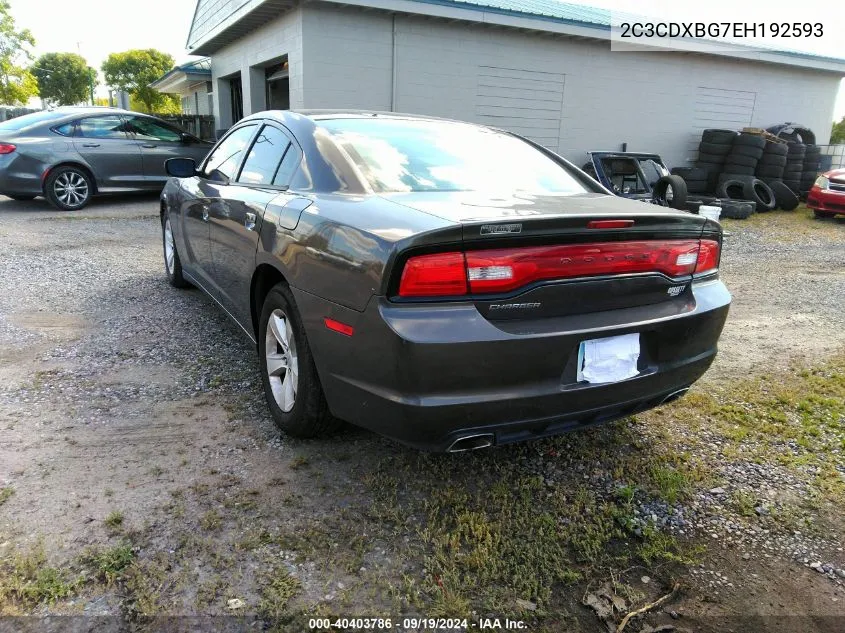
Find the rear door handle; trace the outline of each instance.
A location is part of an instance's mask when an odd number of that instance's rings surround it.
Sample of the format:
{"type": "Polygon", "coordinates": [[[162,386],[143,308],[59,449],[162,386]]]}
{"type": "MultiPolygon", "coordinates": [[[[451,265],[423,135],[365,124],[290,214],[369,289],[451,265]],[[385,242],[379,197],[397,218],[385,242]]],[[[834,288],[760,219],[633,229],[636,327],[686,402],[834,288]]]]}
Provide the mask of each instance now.
{"type": "Polygon", "coordinates": [[[155,148],[158,146],[155,144],[142,144],[142,146],[140,147],[147,148],[155,148]]]}
{"type": "Polygon", "coordinates": [[[208,222],[209,218],[209,210],[207,206],[203,206],[202,211],[202,220],[208,222]]]}
{"type": "Polygon", "coordinates": [[[256,213],[247,212],[245,215],[244,225],[246,229],[250,231],[254,230],[256,223],[256,213]]]}
{"type": "Polygon", "coordinates": [[[83,142],[82,147],[89,148],[95,148],[100,146],[100,144],[98,143],[84,143],[83,142]]]}

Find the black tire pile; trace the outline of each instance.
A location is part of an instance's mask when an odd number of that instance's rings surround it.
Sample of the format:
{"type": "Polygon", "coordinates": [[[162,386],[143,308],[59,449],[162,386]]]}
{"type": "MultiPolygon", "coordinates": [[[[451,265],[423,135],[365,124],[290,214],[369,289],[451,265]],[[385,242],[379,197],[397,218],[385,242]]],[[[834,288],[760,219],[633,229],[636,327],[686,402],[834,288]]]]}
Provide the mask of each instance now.
{"type": "Polygon", "coordinates": [[[787,163],[787,157],[788,147],[786,143],[781,143],[774,141],[766,140],[762,155],[757,165],[755,172],[756,176],[768,184],[775,182],[782,182],[784,173],[784,169],[787,163]]]}
{"type": "Polygon", "coordinates": [[[699,145],[699,156],[694,166],[704,171],[707,185],[706,191],[711,192],[715,190],[718,183],[719,174],[723,173],[727,156],[731,153],[736,132],[730,130],[708,129],[703,131],[701,141],[699,145]]]}
{"type": "Polygon", "coordinates": [[[820,171],[821,155],[821,148],[817,145],[811,145],[809,144],[805,146],[805,152],[799,191],[802,195],[806,195],[812,186],[820,171]]]}
{"type": "Polygon", "coordinates": [[[784,170],[783,181],[793,192],[797,193],[800,191],[800,187],[806,150],[806,145],[799,143],[788,143],[787,161],[784,170]]]}
{"type": "Polygon", "coordinates": [[[763,155],[767,140],[761,136],[750,134],[742,133],[734,136],[731,149],[726,158],[722,174],[753,176],[763,155]]]}

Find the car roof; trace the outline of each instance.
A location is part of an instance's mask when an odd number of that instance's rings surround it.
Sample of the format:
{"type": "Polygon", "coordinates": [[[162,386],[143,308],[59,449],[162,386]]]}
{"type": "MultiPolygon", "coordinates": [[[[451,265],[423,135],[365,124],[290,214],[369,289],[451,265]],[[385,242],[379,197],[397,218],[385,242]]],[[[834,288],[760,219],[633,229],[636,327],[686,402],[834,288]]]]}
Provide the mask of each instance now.
{"type": "Polygon", "coordinates": [[[371,110],[341,109],[303,109],[301,110],[269,110],[255,113],[244,118],[237,122],[253,119],[274,119],[284,123],[291,120],[309,120],[316,122],[324,120],[344,119],[376,118],[447,122],[482,127],[488,127],[465,121],[417,114],[371,110]]]}

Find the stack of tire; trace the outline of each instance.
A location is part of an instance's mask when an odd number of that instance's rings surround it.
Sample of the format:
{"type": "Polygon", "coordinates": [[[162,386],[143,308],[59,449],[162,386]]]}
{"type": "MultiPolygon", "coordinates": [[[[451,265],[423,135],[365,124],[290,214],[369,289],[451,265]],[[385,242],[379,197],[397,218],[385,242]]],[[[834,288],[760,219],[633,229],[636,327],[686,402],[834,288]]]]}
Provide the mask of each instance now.
{"type": "Polygon", "coordinates": [[[688,193],[699,194],[703,194],[711,191],[708,184],[708,172],[704,169],[697,167],[676,167],[671,169],[671,173],[681,177],[686,185],[688,193]]]}
{"type": "Polygon", "coordinates": [[[734,130],[714,129],[705,129],[702,134],[702,139],[699,145],[699,156],[694,166],[704,172],[706,185],[705,191],[710,192],[714,191],[718,183],[718,177],[724,170],[726,158],[731,152],[734,140],[738,136],[734,130]]]}
{"type": "Polygon", "coordinates": [[[806,152],[806,146],[802,143],[789,142],[788,147],[786,164],[784,168],[783,181],[794,193],[798,194],[800,190],[802,175],[804,168],[804,160],[806,152]]]}
{"type": "Polygon", "coordinates": [[[820,170],[821,154],[821,148],[816,145],[807,144],[805,147],[805,152],[799,189],[801,194],[804,195],[810,190],[820,170]]]}
{"type": "Polygon", "coordinates": [[[783,178],[784,170],[787,160],[787,155],[788,147],[786,143],[767,140],[761,157],[756,168],[755,175],[768,184],[775,181],[781,182],[783,178]]]}
{"type": "Polygon", "coordinates": [[[741,133],[734,138],[730,152],[727,154],[722,174],[753,176],[763,155],[766,144],[766,139],[758,135],[746,133],[741,133]]]}

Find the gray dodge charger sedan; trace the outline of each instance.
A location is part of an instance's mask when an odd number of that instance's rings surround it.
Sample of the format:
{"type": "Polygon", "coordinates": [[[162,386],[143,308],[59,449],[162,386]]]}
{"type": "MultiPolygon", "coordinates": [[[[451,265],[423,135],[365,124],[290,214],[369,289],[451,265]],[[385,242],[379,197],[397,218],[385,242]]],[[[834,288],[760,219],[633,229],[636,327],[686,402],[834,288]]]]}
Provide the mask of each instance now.
{"type": "Polygon", "coordinates": [[[163,163],[171,157],[190,157],[199,161],[205,157],[212,144],[201,140],[155,117],[113,108],[97,107],[64,107],[29,114],[0,123],[0,193],[17,200],[29,200],[42,195],[54,206],[62,210],[81,210],[96,194],[143,191],[160,191],[168,179],[163,163]]]}
{"type": "Polygon", "coordinates": [[[326,111],[272,112],[257,113],[238,122],[199,165],[188,159],[171,159],[166,166],[173,177],[160,196],[165,268],[172,286],[198,285],[215,300],[257,346],[266,397],[275,422],[287,433],[305,438],[327,432],[343,419],[421,449],[458,451],[552,435],[625,416],[677,398],[712,364],[731,298],[718,276],[722,235],[719,224],[696,215],[615,197],[563,158],[511,133],[466,123],[391,113],[326,111]]]}

